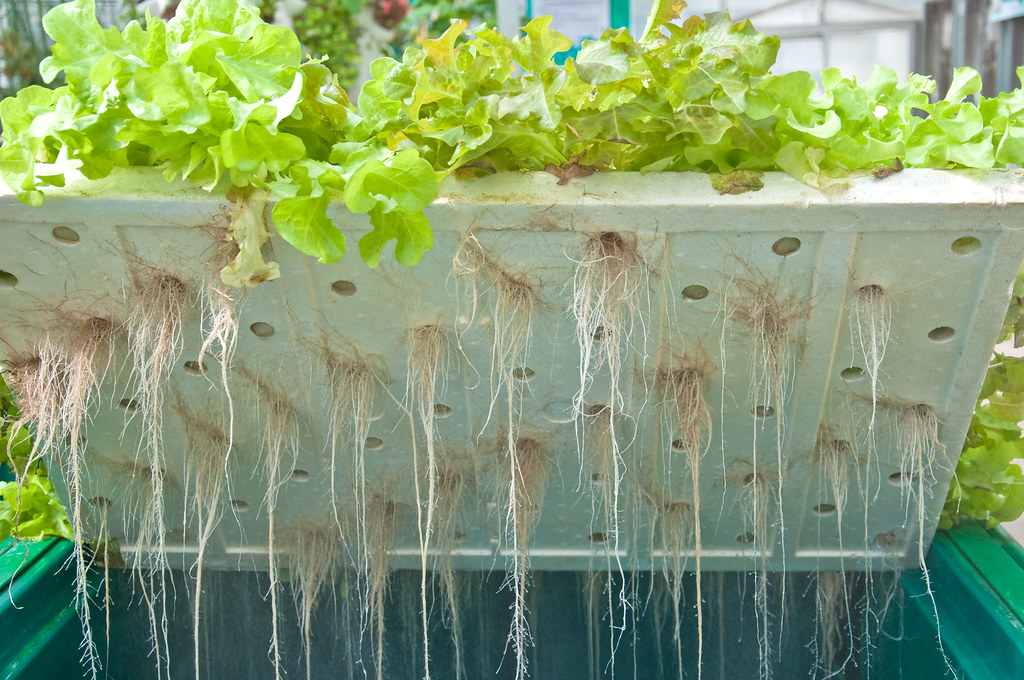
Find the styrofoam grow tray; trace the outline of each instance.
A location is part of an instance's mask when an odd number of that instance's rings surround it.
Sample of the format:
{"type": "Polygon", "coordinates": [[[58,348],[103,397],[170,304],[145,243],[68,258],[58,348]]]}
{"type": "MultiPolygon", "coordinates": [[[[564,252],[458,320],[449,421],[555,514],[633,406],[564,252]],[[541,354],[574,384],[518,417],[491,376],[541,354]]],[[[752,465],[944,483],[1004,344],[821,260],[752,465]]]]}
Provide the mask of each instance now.
{"type": "MultiPolygon", "coordinates": [[[[530,551],[533,569],[603,569],[611,543],[591,540],[607,528],[592,510],[591,469],[580,469],[578,441],[585,428],[572,415],[571,404],[579,386],[579,354],[569,302],[586,238],[605,231],[635,232],[650,271],[622,380],[628,401],[620,418],[625,469],[618,549],[625,565],[644,569],[664,556],[657,545],[643,498],[690,502],[689,472],[681,458],[675,464],[649,385],[664,352],[704,352],[709,362],[713,440],[701,468],[704,569],[746,569],[757,563],[743,515],[744,480],[751,470],[755,437],[760,469],[777,476],[775,419],[755,417],[751,334],[733,316],[743,277],[774,282],[800,317],[790,338],[795,359],[784,409],[783,524],[775,506],[768,517],[768,561],[770,568],[805,569],[916,564],[916,524],[905,491],[888,478],[899,471],[891,404],[925,403],[936,408],[944,450],[928,483],[926,537],[933,532],[1024,249],[1024,186],[1021,171],[909,171],[881,180],[858,177],[845,192],[822,193],[781,174],[767,175],[762,191],[720,197],[703,174],[600,174],[559,186],[550,174],[509,174],[442,185],[442,197],[427,211],[435,233],[435,246],[414,269],[388,262],[371,271],[355,255],[355,241],[368,225],[336,205],[332,217],[349,237],[350,253],[340,264],[323,265],[298,253],[275,235],[263,252],[281,265],[282,278],[234,295],[241,330],[230,381],[236,412],[230,473],[233,513],[225,513],[208,548],[207,566],[266,568],[265,482],[260,464],[264,411],[244,370],[290,395],[301,423],[300,452],[278,498],[276,525],[279,536],[300,520],[328,521],[328,402],[320,348],[380,355],[390,378],[376,400],[366,456],[370,491],[388,493],[399,508],[391,565],[419,567],[409,421],[399,405],[406,390],[406,329],[438,321],[456,345],[437,399],[437,449],[466,461],[474,480],[458,517],[454,567],[488,569],[505,564],[499,537],[503,498],[495,480],[507,421],[501,396],[490,420],[492,301],[482,282],[476,308],[455,293],[468,290],[452,273],[453,254],[469,232],[504,270],[528,280],[540,296],[528,361],[517,374],[525,379],[520,430],[541,440],[548,462],[547,492],[530,551]],[[846,369],[866,364],[850,322],[856,292],[871,283],[883,287],[892,302],[891,337],[881,369],[875,455],[871,461],[865,442],[871,383],[846,369]],[[851,478],[867,478],[868,494],[851,487],[840,538],[835,514],[817,512],[835,502],[814,461],[815,441],[823,425],[843,433],[859,452],[851,478]],[[658,489],[640,488],[639,478],[655,479],[658,489]]],[[[234,207],[222,197],[183,184],[168,185],[153,171],[133,171],[53,192],[41,209],[22,206],[8,192],[0,196],[2,359],[29,356],[44,336],[78,314],[124,321],[137,303],[131,281],[152,266],[174,273],[190,288],[197,305],[187,316],[184,345],[165,390],[166,511],[169,549],[189,565],[195,558],[197,526],[182,520],[188,454],[182,421],[172,402],[220,418],[226,406],[215,363],[206,376],[192,371],[202,337],[198,300],[214,269],[207,264],[234,207]]],[[[134,549],[130,521],[123,532],[121,511],[140,437],[139,419],[120,405],[134,392],[123,346],[117,351],[86,433],[86,498],[108,497],[111,525],[128,555],[134,549]]],[[[347,448],[336,481],[345,513],[352,505],[347,448]]],[[[598,375],[584,400],[599,405],[608,391],[607,376],[598,375]]]]}

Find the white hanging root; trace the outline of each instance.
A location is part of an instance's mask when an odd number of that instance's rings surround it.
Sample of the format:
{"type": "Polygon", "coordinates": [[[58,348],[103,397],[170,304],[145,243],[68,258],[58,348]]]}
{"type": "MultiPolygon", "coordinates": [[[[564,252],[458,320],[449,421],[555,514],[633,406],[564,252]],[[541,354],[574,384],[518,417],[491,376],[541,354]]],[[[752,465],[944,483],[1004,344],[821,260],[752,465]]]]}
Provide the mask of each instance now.
{"type": "Polygon", "coordinates": [[[231,444],[231,436],[223,427],[211,419],[208,414],[216,412],[211,409],[191,410],[178,394],[174,392],[174,407],[182,420],[189,448],[185,484],[185,505],[186,513],[182,525],[188,527],[189,513],[196,518],[198,533],[197,541],[198,545],[197,556],[193,566],[196,581],[193,608],[194,661],[196,680],[200,680],[201,671],[200,658],[200,626],[205,552],[213,532],[220,520],[224,509],[222,500],[227,478],[227,462],[231,444]]]}
{"type": "MultiPolygon", "coordinates": [[[[610,484],[610,502],[605,503],[606,516],[611,518],[606,532],[620,577],[619,599],[622,606],[622,619],[618,624],[609,610],[609,627],[613,638],[610,671],[614,676],[616,625],[621,632],[626,631],[628,613],[631,608],[621,558],[620,534],[622,489],[625,471],[622,448],[615,433],[616,421],[625,410],[628,387],[624,385],[623,364],[634,350],[633,336],[638,327],[646,344],[646,332],[640,312],[641,304],[647,294],[649,273],[635,235],[604,232],[588,238],[574,276],[571,312],[576,322],[576,338],[580,350],[579,389],[574,399],[574,408],[577,414],[585,414],[585,401],[597,370],[606,369],[609,376],[610,391],[606,402],[609,426],[606,439],[611,445],[612,466],[601,485],[610,484]]],[[[585,457],[586,442],[580,439],[581,468],[585,457]]],[[[640,349],[641,358],[646,359],[645,346],[640,349]]]]}
{"type": "Polygon", "coordinates": [[[97,549],[93,556],[92,563],[98,562],[103,569],[103,577],[104,589],[103,606],[105,618],[105,648],[106,656],[105,663],[109,667],[111,619],[111,604],[109,571],[112,566],[116,568],[124,568],[125,564],[115,541],[110,537],[108,518],[110,509],[113,505],[113,501],[101,496],[97,496],[88,499],[88,503],[99,512],[97,549]]]}
{"type": "Polygon", "coordinates": [[[67,372],[68,389],[62,410],[63,429],[69,446],[66,475],[69,482],[75,545],[77,599],[80,605],[85,634],[83,638],[83,658],[87,658],[91,674],[95,677],[97,672],[96,651],[91,628],[86,559],[84,553],[84,537],[82,495],[84,471],[84,453],[81,449],[84,439],[83,424],[97,395],[111,358],[115,327],[109,320],[93,316],[68,329],[67,372]]]}
{"type": "Polygon", "coordinates": [[[298,444],[299,426],[298,415],[289,396],[275,385],[240,364],[235,369],[253,385],[265,425],[263,436],[263,472],[267,482],[267,489],[264,500],[268,519],[268,545],[269,593],[273,618],[271,648],[271,655],[274,666],[275,680],[280,680],[280,644],[278,630],[278,606],[277,599],[278,571],[276,549],[275,511],[280,487],[288,478],[281,473],[285,455],[289,454],[289,471],[293,468],[298,455],[298,444]]]}
{"type": "Polygon", "coordinates": [[[547,468],[546,456],[538,439],[520,434],[511,446],[507,445],[503,452],[504,462],[498,469],[508,472],[501,476],[508,500],[506,507],[503,533],[511,564],[503,586],[513,593],[513,614],[508,641],[516,658],[515,680],[524,680],[527,676],[527,652],[532,642],[527,618],[528,610],[526,597],[529,565],[529,545],[532,534],[540,515],[546,486],[547,468]]]}
{"type": "Polygon", "coordinates": [[[347,441],[351,451],[351,482],[355,496],[357,540],[363,549],[357,558],[361,570],[366,567],[365,534],[366,483],[366,441],[371,423],[378,386],[386,381],[386,368],[382,357],[362,353],[353,346],[348,354],[340,354],[322,346],[321,355],[326,370],[327,384],[330,390],[329,402],[330,478],[330,503],[336,527],[342,530],[337,489],[337,455],[339,443],[347,441]]]}
{"type": "Polygon", "coordinates": [[[439,324],[428,324],[413,328],[408,333],[407,381],[407,396],[413,449],[414,479],[417,502],[417,521],[421,563],[420,601],[425,675],[426,680],[430,679],[428,610],[427,601],[427,563],[430,544],[434,531],[434,513],[437,502],[438,470],[438,459],[434,428],[435,410],[434,406],[439,384],[443,382],[447,372],[445,361],[450,347],[447,336],[439,324]],[[427,495],[426,518],[423,518],[415,417],[422,427],[426,449],[428,490],[427,495]]]}
{"type": "MultiPolygon", "coordinates": [[[[795,358],[793,333],[795,325],[809,314],[808,305],[794,296],[783,297],[779,282],[753,270],[744,264],[749,277],[734,280],[737,296],[735,308],[727,311],[729,317],[746,326],[752,337],[751,389],[753,398],[752,451],[754,472],[757,476],[760,470],[757,458],[757,439],[759,431],[768,417],[774,416],[777,479],[776,500],[778,512],[780,552],[782,559],[782,572],[786,571],[785,525],[783,507],[783,486],[787,463],[783,446],[785,422],[784,407],[790,389],[795,358]]],[[[783,578],[780,617],[780,631],[784,630],[785,602],[785,580],[783,578]]],[[[766,658],[762,653],[762,668],[766,669],[766,658]]],[[[765,573],[758,578],[765,582],[765,573]]]]}
{"type": "Polygon", "coordinates": [[[442,592],[444,617],[452,632],[456,680],[464,678],[463,645],[459,594],[455,575],[451,563],[451,556],[455,544],[466,538],[460,530],[464,498],[472,480],[471,458],[464,460],[450,453],[438,459],[437,480],[436,533],[439,538],[435,556],[434,571],[438,576],[442,592]]]}
{"type": "Polygon", "coordinates": [[[845,571],[826,570],[817,572],[816,603],[816,669],[824,674],[825,679],[841,676],[852,659],[855,647],[850,608],[847,575],[845,571]],[[843,626],[847,628],[849,645],[846,657],[840,661],[837,657],[843,646],[843,626]]]}
{"type": "Polygon", "coordinates": [[[596,372],[604,366],[608,366],[612,379],[613,393],[618,399],[609,404],[613,412],[620,412],[624,406],[621,389],[617,382],[623,355],[632,345],[633,332],[641,322],[639,310],[647,288],[648,272],[634,235],[605,232],[589,239],[585,245],[582,260],[578,263],[574,279],[572,314],[576,321],[576,338],[582,354],[579,368],[580,388],[575,400],[577,414],[583,411],[586,394],[596,372]]]}
{"type": "Polygon", "coordinates": [[[487,255],[474,235],[470,234],[464,241],[453,263],[453,269],[459,278],[470,277],[474,319],[477,307],[478,278],[483,276],[493,294],[492,323],[493,337],[490,361],[491,404],[483,429],[489,423],[499,395],[503,393],[506,401],[507,430],[504,447],[508,460],[509,473],[502,481],[508,487],[504,534],[510,549],[512,562],[505,583],[514,593],[513,617],[509,636],[516,658],[516,679],[525,678],[527,673],[527,649],[531,643],[528,627],[526,597],[528,562],[526,547],[535,524],[541,498],[531,494],[543,495],[543,474],[538,480],[537,473],[543,470],[543,455],[535,439],[520,436],[519,427],[524,373],[529,354],[534,314],[539,304],[534,288],[526,275],[509,273],[487,255]],[[537,504],[536,513],[529,509],[530,504],[537,504]],[[524,452],[520,448],[525,442],[528,450],[524,452]],[[532,486],[535,482],[541,485],[536,490],[532,486]]]}
{"type": "MultiPolygon", "coordinates": [[[[614,492],[614,481],[620,472],[616,467],[620,455],[611,416],[611,408],[603,404],[587,406],[585,413],[586,419],[585,437],[589,435],[587,446],[583,450],[584,470],[591,469],[591,508],[592,512],[591,527],[591,540],[596,546],[604,545],[618,533],[617,499],[614,492]],[[604,518],[600,531],[594,531],[594,522],[598,516],[604,518]]],[[[613,582],[611,578],[613,553],[605,549],[606,568],[605,592],[609,621],[609,633],[611,654],[611,665],[614,666],[615,650],[617,646],[613,582]]],[[[614,557],[620,577],[623,571],[618,553],[614,557]]]]}
{"type": "Polygon", "coordinates": [[[182,345],[182,323],[189,301],[190,291],[181,280],[167,273],[153,271],[133,278],[138,300],[127,324],[128,341],[136,380],[135,402],[145,438],[140,444],[140,451],[145,453],[151,470],[162,472],[150,475],[151,489],[149,501],[152,507],[153,532],[139,535],[153,541],[146,544],[146,557],[137,564],[140,570],[144,564],[150,571],[150,598],[161,607],[159,618],[153,617],[154,637],[154,654],[159,671],[161,663],[169,676],[166,581],[167,571],[166,530],[164,507],[164,459],[162,429],[163,386],[176,361],[182,345]]]}
{"type": "Polygon", "coordinates": [[[703,661],[703,609],[701,579],[702,542],[700,512],[700,463],[710,446],[711,438],[711,414],[703,394],[707,384],[708,360],[702,355],[698,358],[681,357],[671,366],[660,367],[655,380],[665,406],[670,411],[673,428],[680,437],[672,441],[672,448],[684,452],[690,473],[693,492],[692,518],[695,548],[696,588],[696,611],[698,627],[698,678],[702,677],[703,661]]]}
{"type": "Polygon", "coordinates": [[[868,429],[870,447],[868,455],[874,454],[874,441],[873,436],[879,399],[880,375],[881,366],[889,342],[892,313],[892,307],[889,297],[881,286],[873,284],[861,287],[856,295],[853,313],[857,339],[866,364],[865,369],[870,380],[871,394],[871,413],[868,429]]]}
{"type": "Polygon", "coordinates": [[[311,631],[312,615],[324,586],[334,575],[341,561],[341,544],[336,527],[317,524],[306,521],[290,528],[286,533],[289,537],[288,556],[289,570],[293,579],[293,595],[298,613],[303,637],[307,680],[311,680],[311,631]]]}
{"type": "MultiPolygon", "coordinates": [[[[649,497],[651,508],[652,555],[655,550],[654,539],[655,527],[658,528],[658,546],[662,553],[662,575],[667,586],[672,607],[673,623],[673,635],[678,677],[684,677],[681,625],[682,584],[686,561],[683,553],[695,544],[695,531],[697,524],[695,506],[687,502],[666,500],[657,495],[649,497]]],[[[701,593],[698,570],[697,590],[698,606],[698,645],[702,648],[702,610],[700,606],[701,593]]],[[[698,677],[702,672],[702,649],[698,648],[698,677]]]]}
{"type": "Polygon", "coordinates": [[[833,677],[842,673],[852,661],[855,647],[854,632],[850,609],[843,537],[843,519],[848,499],[850,465],[858,463],[856,453],[849,441],[840,438],[827,427],[821,427],[818,434],[814,457],[814,462],[831,493],[836,519],[841,568],[838,572],[832,571],[819,572],[817,594],[820,647],[818,651],[818,668],[833,677]],[[841,646],[841,623],[838,617],[844,617],[849,637],[848,653],[845,659],[838,660],[834,657],[841,646]]]}
{"type": "Polygon", "coordinates": [[[744,525],[749,531],[743,536],[744,542],[751,543],[759,558],[760,568],[755,573],[755,609],[757,613],[757,621],[759,652],[759,678],[766,680],[772,677],[772,668],[769,653],[771,615],[768,610],[768,571],[767,566],[769,513],[772,491],[772,485],[763,471],[745,475],[743,496],[744,525]]]}
{"type": "Polygon", "coordinates": [[[228,411],[226,460],[225,468],[229,460],[233,442],[234,414],[234,405],[228,379],[238,339],[238,320],[230,293],[221,286],[208,285],[205,290],[204,308],[206,313],[203,324],[205,328],[203,341],[197,359],[199,370],[206,373],[204,359],[209,352],[220,365],[220,382],[224,392],[228,411]]]}
{"type": "MultiPolygon", "coordinates": [[[[36,436],[25,469],[19,469],[9,454],[8,459],[20,482],[42,456],[48,455],[59,463],[71,497],[71,522],[75,538],[76,598],[83,627],[82,658],[92,677],[96,677],[100,668],[97,649],[93,638],[87,577],[88,561],[85,554],[85,536],[82,505],[84,424],[110,361],[116,327],[107,318],[87,317],[63,322],[63,339],[57,344],[47,335],[39,346],[37,355],[28,361],[16,362],[8,370],[7,379],[11,387],[19,396],[21,415],[11,426],[12,433],[31,421],[36,422],[36,436]],[[60,449],[60,442],[67,444],[67,452],[60,449]]],[[[20,489],[16,503],[20,516],[20,489]]]]}
{"type": "Polygon", "coordinates": [[[389,570],[389,553],[396,523],[397,505],[386,490],[371,495],[367,510],[367,544],[369,548],[369,571],[364,575],[368,582],[368,618],[376,633],[375,655],[377,680],[384,680],[385,676],[383,667],[385,622],[384,617],[384,603],[387,593],[389,570]]]}
{"type": "MultiPolygon", "coordinates": [[[[900,409],[897,430],[897,443],[901,458],[900,468],[904,483],[900,488],[905,492],[903,497],[917,504],[917,558],[933,608],[937,629],[939,625],[937,605],[932,590],[929,572],[925,560],[925,534],[926,514],[925,501],[926,485],[934,481],[932,468],[937,458],[945,452],[945,447],[938,438],[939,420],[934,408],[926,404],[915,404],[900,409]]],[[[956,673],[945,651],[940,634],[937,638],[940,651],[948,669],[955,677],[956,673]]]]}

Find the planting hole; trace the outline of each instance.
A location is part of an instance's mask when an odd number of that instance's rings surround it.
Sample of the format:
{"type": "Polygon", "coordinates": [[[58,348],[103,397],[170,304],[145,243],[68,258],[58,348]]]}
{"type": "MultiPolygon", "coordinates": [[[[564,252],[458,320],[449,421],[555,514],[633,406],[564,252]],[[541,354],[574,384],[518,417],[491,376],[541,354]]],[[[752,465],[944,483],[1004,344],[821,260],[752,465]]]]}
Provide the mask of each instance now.
{"type": "Polygon", "coordinates": [[[595,330],[592,335],[592,339],[596,342],[602,342],[605,338],[605,330],[604,326],[598,326],[595,330]]]}
{"type": "Polygon", "coordinates": [[[367,450],[379,450],[383,448],[383,441],[381,438],[370,436],[365,438],[364,447],[367,450]]]}
{"type": "Polygon", "coordinates": [[[603,532],[595,532],[589,535],[589,540],[593,543],[603,543],[608,540],[608,536],[603,532]]]}
{"type": "Polygon", "coordinates": [[[88,499],[88,501],[92,506],[105,509],[109,509],[113,506],[113,502],[107,498],[101,496],[98,496],[88,499]]]}
{"type": "Polygon", "coordinates": [[[303,483],[309,481],[310,477],[310,473],[303,469],[296,468],[292,470],[290,477],[292,481],[303,483]]]}
{"type": "Polygon", "coordinates": [[[234,499],[230,501],[232,509],[236,512],[246,512],[250,510],[250,504],[243,500],[238,499],[234,499]]]}
{"type": "Polygon", "coordinates": [[[961,255],[966,255],[971,254],[977,251],[981,248],[981,242],[976,237],[966,236],[956,239],[951,246],[951,250],[954,254],[961,255]]]}
{"type": "Polygon", "coordinates": [[[756,478],[755,473],[749,473],[744,476],[743,483],[744,485],[748,485],[752,483],[756,478]]]}
{"type": "Polygon", "coordinates": [[[594,404],[587,407],[584,411],[585,415],[593,417],[598,416],[609,410],[608,406],[604,404],[594,404]]]}
{"type": "Polygon", "coordinates": [[[885,549],[891,549],[898,546],[899,542],[895,530],[894,530],[879,534],[874,537],[874,543],[879,547],[885,549]]]}
{"type": "Polygon", "coordinates": [[[827,503],[823,503],[814,507],[813,510],[816,514],[821,515],[826,515],[834,513],[836,510],[836,506],[832,504],[827,503]]]}
{"type": "Polygon", "coordinates": [[[80,237],[77,232],[67,227],[59,226],[52,229],[52,235],[54,239],[60,243],[67,245],[75,245],[80,241],[80,237]]]}
{"type": "Polygon", "coordinates": [[[953,328],[946,326],[941,326],[933,329],[928,333],[929,339],[935,342],[945,342],[954,337],[955,333],[953,328]]]}
{"type": "Polygon", "coordinates": [[[794,237],[782,237],[773,244],[772,249],[777,255],[783,256],[787,256],[798,251],[801,246],[801,243],[799,239],[794,237]]]}
{"type": "Polygon", "coordinates": [[[674,450],[679,451],[685,450],[686,444],[682,439],[676,439],[672,441],[671,445],[674,450]]]}
{"type": "Polygon", "coordinates": [[[514,368],[512,372],[513,378],[520,381],[527,381],[535,375],[535,371],[530,368],[526,367],[520,368],[514,368]]]}
{"type": "Polygon", "coordinates": [[[331,283],[331,292],[341,297],[348,297],[354,295],[357,291],[357,287],[351,281],[343,280],[339,280],[331,283]]]}
{"type": "Polygon", "coordinates": [[[839,373],[842,379],[847,382],[854,382],[863,379],[867,374],[863,368],[854,366],[844,369],[839,373]]]}
{"type": "Polygon", "coordinates": [[[593,473],[590,478],[593,484],[603,484],[605,477],[602,473],[593,473]]]}
{"type": "Polygon", "coordinates": [[[761,418],[773,416],[775,413],[775,408],[769,405],[759,405],[752,409],[752,413],[757,417],[761,418]]]}
{"type": "Polygon", "coordinates": [[[685,287],[682,291],[683,297],[689,300],[701,300],[707,297],[709,290],[704,286],[695,284],[685,287]]]}
{"type": "Polygon", "coordinates": [[[206,374],[207,368],[205,364],[194,360],[191,360],[184,362],[183,367],[186,373],[197,376],[206,374]]]}
{"type": "Polygon", "coordinates": [[[453,543],[458,544],[464,543],[468,538],[466,533],[462,531],[457,531],[453,533],[452,538],[453,543]]]}
{"type": "Polygon", "coordinates": [[[131,412],[137,411],[139,407],[139,403],[132,399],[126,398],[119,401],[118,405],[125,410],[131,412]]]}
{"type": "Polygon", "coordinates": [[[437,403],[433,405],[433,410],[435,417],[442,418],[449,417],[452,413],[452,409],[449,405],[442,403],[437,403]]]}
{"type": "Polygon", "coordinates": [[[917,483],[917,476],[913,473],[908,473],[900,471],[889,475],[888,477],[888,481],[895,486],[911,486],[917,483]]]}
{"type": "Polygon", "coordinates": [[[269,338],[275,334],[275,328],[269,323],[258,321],[250,325],[251,332],[258,337],[263,338],[269,338]]]}
{"type": "Polygon", "coordinates": [[[754,533],[750,532],[746,532],[737,536],[736,539],[737,542],[744,545],[753,543],[755,539],[754,533]]]}
{"type": "Polygon", "coordinates": [[[18,285],[18,280],[16,276],[6,271],[0,270],[0,288],[7,287],[13,288],[18,285]]]}
{"type": "Polygon", "coordinates": [[[861,287],[859,290],[859,295],[867,299],[875,299],[884,295],[885,293],[884,289],[880,286],[876,284],[872,284],[861,287]]]}

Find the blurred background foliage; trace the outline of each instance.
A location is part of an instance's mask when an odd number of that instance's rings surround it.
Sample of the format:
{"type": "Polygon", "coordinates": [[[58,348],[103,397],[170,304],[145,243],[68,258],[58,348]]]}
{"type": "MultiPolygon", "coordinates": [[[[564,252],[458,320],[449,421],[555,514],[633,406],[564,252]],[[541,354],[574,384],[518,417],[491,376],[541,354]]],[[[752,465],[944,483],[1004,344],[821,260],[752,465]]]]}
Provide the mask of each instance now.
{"type": "MultiPolygon", "coordinates": [[[[366,62],[384,54],[399,55],[405,48],[441,34],[454,19],[463,19],[474,25],[483,22],[493,25],[495,20],[495,0],[445,0],[438,2],[423,0],[251,0],[265,20],[290,26],[295,30],[308,54],[314,57],[327,57],[342,86],[350,89],[357,85],[366,62]]],[[[64,0],[0,0],[0,98],[12,95],[27,85],[44,84],[39,74],[39,63],[49,52],[49,41],[42,28],[41,16],[64,0]]],[[[132,20],[145,21],[146,11],[165,19],[173,16],[178,0],[96,0],[101,21],[122,27],[132,20]]]]}

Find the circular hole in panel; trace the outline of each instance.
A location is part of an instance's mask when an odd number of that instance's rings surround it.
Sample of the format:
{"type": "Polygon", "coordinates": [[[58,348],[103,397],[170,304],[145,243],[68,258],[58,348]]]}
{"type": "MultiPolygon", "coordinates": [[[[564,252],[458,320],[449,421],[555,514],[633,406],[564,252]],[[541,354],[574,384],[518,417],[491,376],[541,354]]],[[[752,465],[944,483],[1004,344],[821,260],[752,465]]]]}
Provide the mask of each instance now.
{"type": "Polygon", "coordinates": [[[751,532],[746,532],[741,534],[736,537],[736,541],[741,544],[750,544],[754,542],[755,538],[754,534],[751,532]]]}
{"type": "Polygon", "coordinates": [[[464,543],[467,539],[467,534],[462,531],[457,531],[453,533],[452,538],[453,543],[458,544],[464,543]]]}
{"type": "Polygon", "coordinates": [[[981,243],[979,239],[971,236],[967,236],[956,239],[951,246],[951,250],[954,254],[961,255],[966,255],[971,254],[977,251],[981,248],[981,243]]]}
{"type": "Polygon", "coordinates": [[[97,496],[88,499],[89,504],[95,507],[105,509],[109,509],[113,506],[113,502],[109,499],[105,497],[101,496],[97,496]]]}
{"type": "Polygon", "coordinates": [[[598,326],[594,331],[592,335],[592,339],[597,342],[603,341],[605,337],[605,330],[604,326],[598,326]]]}
{"type": "Polygon", "coordinates": [[[357,292],[357,288],[353,282],[345,280],[339,280],[331,283],[331,292],[341,297],[348,297],[353,295],[357,292]]]}
{"type": "Polygon", "coordinates": [[[433,410],[435,417],[443,418],[452,415],[452,409],[449,405],[442,403],[437,403],[433,405],[433,410]]]}
{"type": "Polygon", "coordinates": [[[865,370],[861,367],[853,366],[842,370],[840,373],[840,377],[847,382],[854,382],[863,379],[867,374],[865,370]]]}
{"type": "Polygon", "coordinates": [[[258,337],[263,338],[268,338],[274,335],[276,331],[274,327],[270,324],[262,321],[258,321],[251,324],[250,327],[251,332],[258,337]]]}
{"type": "Polygon", "coordinates": [[[186,373],[198,376],[206,374],[207,368],[205,364],[194,360],[184,361],[183,367],[186,373]]]}
{"type": "Polygon", "coordinates": [[[598,472],[591,475],[590,479],[593,484],[602,484],[605,478],[603,474],[598,472]]]}
{"type": "Polygon", "coordinates": [[[672,449],[677,451],[681,451],[685,449],[685,444],[682,439],[674,439],[671,444],[672,449]]]}
{"type": "Polygon", "coordinates": [[[250,510],[250,504],[243,500],[238,499],[234,499],[230,501],[232,509],[236,512],[246,512],[250,510]]]}
{"type": "Polygon", "coordinates": [[[292,470],[290,477],[291,481],[302,482],[308,482],[310,478],[310,473],[303,469],[296,468],[292,470]]]}
{"type": "Polygon", "coordinates": [[[836,506],[832,504],[828,503],[823,503],[814,507],[813,510],[816,514],[821,515],[826,515],[834,513],[836,510],[836,506]]]}
{"type": "Polygon", "coordinates": [[[80,240],[79,234],[74,230],[64,226],[57,226],[51,232],[54,239],[60,243],[67,245],[72,245],[77,244],[80,240]]]}
{"type": "Polygon", "coordinates": [[[770,417],[776,413],[775,408],[769,405],[759,405],[752,409],[752,414],[759,418],[770,417]]]}
{"type": "Polygon", "coordinates": [[[890,474],[888,477],[888,481],[895,486],[911,486],[917,482],[917,476],[913,473],[909,473],[900,471],[890,474]]]}
{"type": "Polygon", "coordinates": [[[18,280],[16,276],[6,271],[0,270],[0,288],[8,287],[12,288],[18,285],[18,280]]]}
{"type": "Polygon", "coordinates": [[[589,535],[589,540],[593,543],[603,543],[608,540],[608,536],[603,532],[595,532],[589,535]]]}
{"type": "Polygon", "coordinates": [[[586,407],[584,414],[587,416],[593,417],[601,415],[610,409],[606,404],[593,404],[586,407]]]}
{"type": "Polygon", "coordinates": [[[801,242],[798,238],[792,237],[784,237],[777,240],[772,246],[772,251],[778,255],[783,256],[787,256],[798,251],[801,246],[801,242]]]}
{"type": "Polygon", "coordinates": [[[513,378],[520,381],[527,381],[535,376],[535,371],[529,367],[513,368],[512,374],[513,378]]]}
{"type": "Polygon", "coordinates": [[[743,479],[743,484],[748,485],[752,483],[756,478],[755,473],[747,473],[743,479]]]}
{"type": "Polygon", "coordinates": [[[569,402],[557,401],[553,401],[546,404],[543,409],[543,417],[551,423],[562,424],[573,422],[573,405],[569,402]]]}
{"type": "Polygon", "coordinates": [[[941,326],[933,329],[928,333],[928,338],[935,342],[945,342],[954,337],[956,331],[952,328],[947,326],[941,326]]]}
{"type": "Polygon", "coordinates": [[[133,399],[126,398],[118,401],[118,406],[119,406],[127,411],[132,412],[136,411],[140,406],[138,402],[133,399]]]}
{"type": "Polygon", "coordinates": [[[374,436],[370,436],[365,439],[364,446],[365,450],[379,450],[383,448],[384,443],[382,439],[374,436]]]}
{"type": "Polygon", "coordinates": [[[708,289],[702,285],[695,284],[685,287],[682,291],[682,296],[689,300],[701,300],[707,297],[709,293],[708,289]]]}

